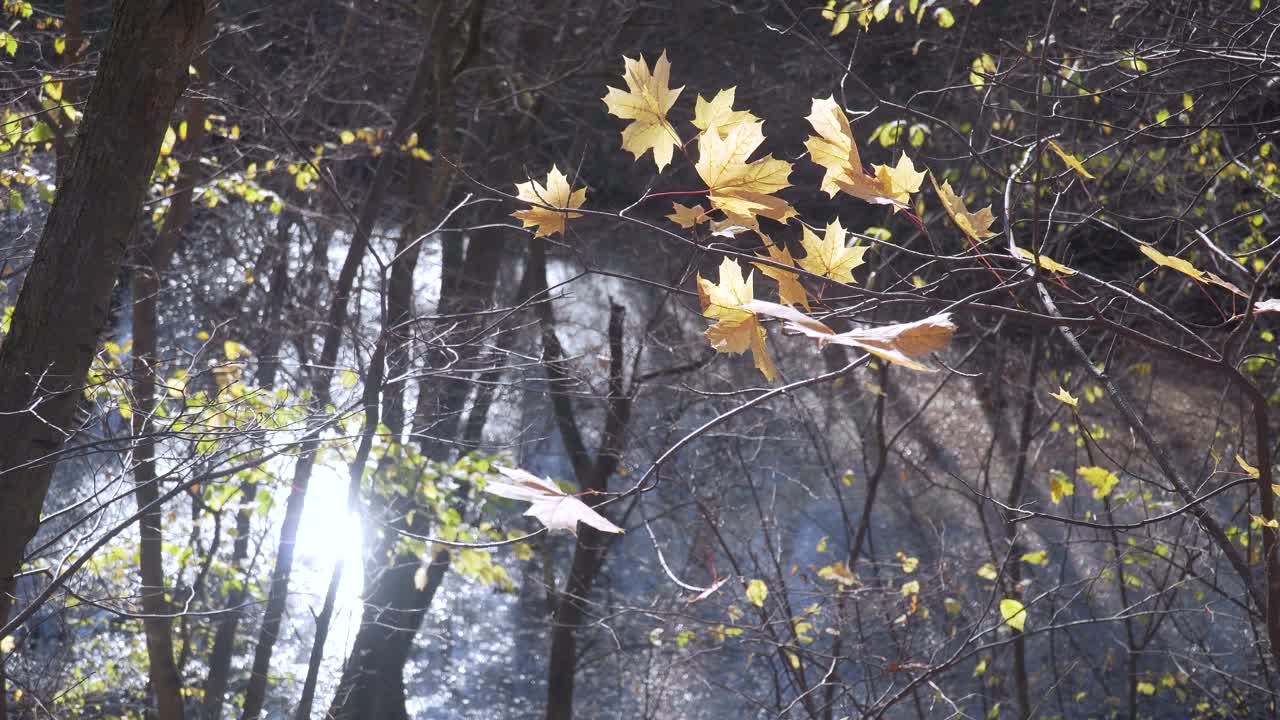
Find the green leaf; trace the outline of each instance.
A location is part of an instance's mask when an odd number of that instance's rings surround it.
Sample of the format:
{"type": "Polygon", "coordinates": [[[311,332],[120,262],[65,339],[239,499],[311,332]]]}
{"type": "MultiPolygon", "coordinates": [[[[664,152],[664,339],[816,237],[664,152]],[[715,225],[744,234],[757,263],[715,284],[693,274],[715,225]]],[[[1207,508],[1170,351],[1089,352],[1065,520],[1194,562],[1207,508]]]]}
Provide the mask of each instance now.
{"type": "Polygon", "coordinates": [[[1007,598],[1000,601],[1000,611],[1005,623],[1018,632],[1024,632],[1026,617],[1026,613],[1024,605],[1017,599],[1007,598]]]}
{"type": "Polygon", "coordinates": [[[763,607],[765,601],[768,595],[768,589],[765,583],[758,579],[751,579],[746,590],[746,595],[749,601],[758,607],[763,607]]]}
{"type": "Polygon", "coordinates": [[[951,11],[945,8],[938,8],[934,13],[936,21],[941,28],[946,29],[951,28],[955,23],[955,19],[951,11]]]}
{"type": "Polygon", "coordinates": [[[54,139],[55,135],[51,128],[44,122],[37,122],[26,134],[23,138],[24,142],[34,144],[49,141],[54,139]]]}

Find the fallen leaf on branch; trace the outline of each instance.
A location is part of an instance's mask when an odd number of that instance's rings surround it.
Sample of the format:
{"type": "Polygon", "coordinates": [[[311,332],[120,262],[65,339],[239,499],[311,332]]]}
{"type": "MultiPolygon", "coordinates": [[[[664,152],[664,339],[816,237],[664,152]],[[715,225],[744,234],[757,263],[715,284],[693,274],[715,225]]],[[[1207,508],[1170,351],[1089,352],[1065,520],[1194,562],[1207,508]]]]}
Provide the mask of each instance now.
{"type": "Polygon", "coordinates": [[[488,482],[484,488],[486,492],[500,497],[531,503],[524,515],[534,517],[551,531],[564,530],[576,535],[578,522],[582,522],[600,531],[612,533],[625,532],[577,498],[564,492],[551,480],[540,478],[524,470],[494,465],[500,474],[509,482],[488,482]]]}

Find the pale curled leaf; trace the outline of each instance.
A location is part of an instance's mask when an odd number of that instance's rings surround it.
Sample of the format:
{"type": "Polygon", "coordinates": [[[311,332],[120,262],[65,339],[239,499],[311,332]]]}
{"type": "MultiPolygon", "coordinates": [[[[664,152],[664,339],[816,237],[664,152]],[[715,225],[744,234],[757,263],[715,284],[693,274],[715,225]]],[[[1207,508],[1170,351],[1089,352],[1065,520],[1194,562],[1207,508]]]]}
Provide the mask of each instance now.
{"type": "Polygon", "coordinates": [[[755,314],[772,316],[786,321],[786,329],[818,340],[820,345],[831,343],[856,347],[887,361],[915,370],[929,372],[934,370],[916,360],[930,353],[942,350],[948,345],[956,329],[947,312],[912,322],[835,333],[829,326],[788,306],[764,301],[754,300],[739,307],[755,314]]]}
{"type": "Polygon", "coordinates": [[[494,465],[495,469],[509,482],[490,482],[486,484],[485,491],[496,496],[531,503],[524,515],[535,517],[550,531],[562,530],[576,534],[578,523],[582,522],[600,531],[612,533],[623,533],[622,529],[612,523],[576,497],[564,493],[552,480],[540,478],[523,470],[494,465]]]}

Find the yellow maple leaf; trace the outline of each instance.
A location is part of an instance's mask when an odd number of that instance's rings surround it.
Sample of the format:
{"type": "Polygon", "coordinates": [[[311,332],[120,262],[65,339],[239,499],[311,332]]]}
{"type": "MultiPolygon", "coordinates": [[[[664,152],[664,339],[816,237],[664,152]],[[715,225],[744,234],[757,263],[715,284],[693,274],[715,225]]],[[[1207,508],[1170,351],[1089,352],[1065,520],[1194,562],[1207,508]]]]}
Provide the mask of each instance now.
{"type": "Polygon", "coordinates": [[[707,102],[700,94],[696,101],[693,124],[704,132],[713,130],[724,138],[734,126],[746,122],[753,122],[760,119],[746,110],[733,110],[736,88],[727,88],[719,91],[713,99],[707,102]]]}
{"type": "Polygon", "coordinates": [[[863,264],[868,247],[859,245],[845,247],[846,233],[838,219],[827,225],[824,235],[821,239],[807,227],[803,228],[802,245],[806,252],[806,256],[798,261],[801,268],[811,273],[824,276],[843,283],[853,283],[852,270],[863,264]]]}
{"type": "MultiPolygon", "coordinates": [[[[778,282],[778,293],[781,303],[789,305],[802,305],[806,310],[810,309],[806,291],[799,281],[797,273],[786,271],[774,266],[757,263],[753,265],[766,276],[778,282]]],[[[766,244],[767,256],[761,255],[777,263],[795,267],[795,262],[788,248],[776,246],[766,238],[766,244]]]]}
{"type": "MultiPolygon", "coordinates": [[[[817,135],[808,137],[806,145],[812,161],[826,170],[820,189],[832,197],[841,191],[870,203],[893,205],[900,208],[905,208],[905,200],[898,200],[886,181],[866,174],[863,169],[861,158],[846,114],[832,97],[825,99],[812,99],[811,114],[806,117],[817,135]]],[[[910,183],[910,178],[905,173],[900,176],[899,182],[910,183]]],[[[886,167],[886,173],[898,172],[886,167]]]]}
{"type": "Polygon", "coordinates": [[[573,191],[566,176],[553,165],[547,176],[545,186],[534,180],[516,184],[518,198],[534,206],[511,214],[523,222],[523,228],[536,228],[534,236],[549,236],[555,233],[564,233],[567,219],[582,217],[581,213],[568,212],[569,210],[582,207],[586,196],[586,187],[573,191]]]}
{"type": "Polygon", "coordinates": [[[710,191],[709,199],[713,208],[722,211],[733,224],[744,226],[759,231],[758,216],[763,216],[782,222],[796,215],[795,210],[784,200],[772,194],[788,187],[792,163],[776,159],[771,155],[748,163],[749,158],[763,142],[762,120],[736,123],[723,138],[718,132],[704,132],[698,140],[699,156],[695,168],[710,191]]]}
{"type": "MultiPolygon", "coordinates": [[[[1058,262],[1043,254],[1038,256],[1038,262],[1039,266],[1046,270],[1065,275],[1072,275],[1077,274],[1075,270],[1058,262]]],[[[1033,261],[1036,257],[1034,254],[1027,250],[1018,246],[1013,246],[1013,251],[1020,257],[1029,261],[1033,261]]]]}
{"type": "Polygon", "coordinates": [[[741,265],[729,258],[724,258],[719,269],[719,283],[714,283],[698,275],[697,280],[700,301],[704,317],[718,321],[705,333],[715,352],[740,354],[750,349],[756,366],[770,382],[776,378],[777,372],[765,345],[766,333],[754,312],[740,308],[741,305],[752,302],[754,296],[752,287],[753,273],[743,278],[741,265]]]}
{"type": "Polygon", "coordinates": [[[926,172],[917,171],[913,163],[904,153],[894,167],[883,165],[874,166],[877,181],[885,195],[895,202],[904,206],[909,203],[911,194],[918,193],[926,172]]]}
{"type": "Polygon", "coordinates": [[[946,180],[940,187],[935,178],[931,175],[930,179],[947,213],[960,230],[975,244],[979,244],[984,240],[997,234],[990,230],[994,220],[990,205],[974,213],[968,211],[961,197],[956,194],[946,180]]]}
{"type": "Polygon", "coordinates": [[[1057,154],[1068,168],[1074,171],[1083,179],[1094,179],[1094,176],[1090,174],[1080,161],[1073,155],[1065,151],[1059,144],[1052,140],[1047,143],[1051,150],[1057,154]]]}
{"type": "Polygon", "coordinates": [[[1175,256],[1168,256],[1157,250],[1153,246],[1140,245],[1139,248],[1141,252],[1158,265],[1169,268],[1184,274],[1198,282],[1213,284],[1223,288],[1241,297],[1248,297],[1248,295],[1232,284],[1213,273],[1200,270],[1189,262],[1175,256]]]}
{"type": "Polygon", "coordinates": [[[684,228],[693,228],[698,224],[708,222],[707,209],[700,205],[689,207],[683,205],[679,203],[673,203],[673,212],[666,217],[674,222],[684,228]]]}
{"type": "Polygon", "coordinates": [[[669,88],[670,64],[664,51],[651,70],[642,55],[639,59],[624,58],[624,79],[629,90],[610,87],[603,100],[611,114],[622,119],[634,120],[622,131],[622,149],[632,152],[637,161],[650,149],[659,172],[671,162],[674,149],[681,144],[678,133],[665,116],[676,101],[684,86],[674,89],[669,88]]]}
{"type": "Polygon", "coordinates": [[[1066,389],[1060,386],[1058,392],[1050,394],[1050,396],[1071,407],[1074,409],[1078,407],[1078,399],[1070,394],[1066,389]]]}

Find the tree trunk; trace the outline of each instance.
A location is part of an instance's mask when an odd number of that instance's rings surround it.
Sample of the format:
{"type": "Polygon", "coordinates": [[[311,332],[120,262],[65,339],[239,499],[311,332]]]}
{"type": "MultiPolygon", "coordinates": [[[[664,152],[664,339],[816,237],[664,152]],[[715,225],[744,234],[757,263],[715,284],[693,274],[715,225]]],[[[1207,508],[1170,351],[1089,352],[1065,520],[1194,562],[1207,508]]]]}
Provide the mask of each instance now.
{"type": "MultiPolygon", "coordinates": [[[[285,608],[293,561],[294,547],[319,442],[318,438],[304,444],[297,462],[284,517],[276,560],[252,669],[246,691],[242,720],[256,720],[261,714],[264,703],[270,663],[285,608]]],[[[349,302],[356,275],[367,249],[373,226],[381,212],[394,172],[396,153],[384,153],[379,157],[369,189],[361,208],[348,252],[333,291],[319,360],[312,377],[312,388],[321,408],[330,401],[330,381],[347,316],[349,302]]],[[[431,53],[425,48],[418,63],[414,79],[391,135],[391,143],[398,147],[420,113],[431,64],[431,53]]]]}
{"type": "MultiPolygon", "coordinates": [[[[155,464],[156,441],[151,437],[157,378],[158,297],[162,287],[161,276],[167,269],[191,215],[195,185],[204,177],[200,157],[207,137],[204,127],[207,110],[204,98],[198,95],[191,99],[186,121],[190,129],[186,145],[187,155],[179,169],[170,206],[154,242],[147,243],[140,232],[135,242],[133,282],[133,404],[132,423],[137,442],[133,450],[136,503],[139,509],[153,504],[160,495],[155,464]]],[[[150,682],[156,696],[160,720],[177,719],[183,717],[182,682],[174,660],[171,607],[167,599],[163,564],[162,507],[157,505],[140,518],[140,602],[143,612],[150,682]]],[[[202,56],[197,62],[201,77],[208,77],[208,60],[202,56]]],[[[202,23],[200,37],[208,38],[212,14],[202,23]]]]}
{"type": "Polygon", "coordinates": [[[137,221],[138,214],[172,111],[187,82],[190,60],[205,13],[204,0],[172,0],[166,3],[117,1],[111,29],[64,179],[53,202],[36,253],[13,312],[10,331],[0,346],[0,453],[0,623],[8,616],[15,574],[21,567],[25,547],[38,528],[40,512],[54,465],[42,460],[61,447],[73,418],[77,398],[107,316],[111,291],[137,221]]]}

